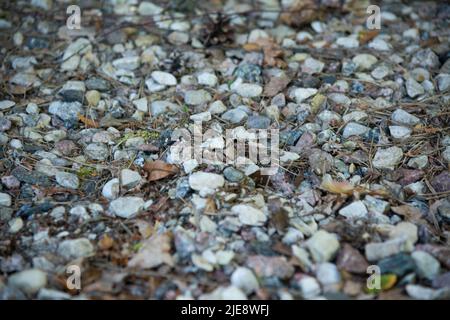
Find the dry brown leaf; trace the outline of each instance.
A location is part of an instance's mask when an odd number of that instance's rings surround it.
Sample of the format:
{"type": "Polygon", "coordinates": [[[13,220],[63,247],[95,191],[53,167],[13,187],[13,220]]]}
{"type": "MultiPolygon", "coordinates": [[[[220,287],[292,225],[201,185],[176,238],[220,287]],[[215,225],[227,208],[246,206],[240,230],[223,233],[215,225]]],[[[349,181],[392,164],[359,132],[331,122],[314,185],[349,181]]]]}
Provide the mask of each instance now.
{"type": "Polygon", "coordinates": [[[350,195],[353,194],[354,188],[355,190],[354,186],[349,183],[345,181],[340,182],[338,181],[331,180],[329,181],[324,181],[321,185],[321,189],[322,189],[329,192],[339,194],[346,194],[350,195]]]}
{"type": "Polygon", "coordinates": [[[375,30],[377,29],[373,30],[364,30],[359,33],[359,40],[361,44],[364,44],[370,41],[376,37],[379,33],[379,30],[375,30]]]}
{"type": "Polygon", "coordinates": [[[100,249],[103,250],[107,250],[111,248],[113,246],[114,242],[114,241],[109,235],[105,234],[99,241],[98,244],[100,249]]]}
{"type": "Polygon", "coordinates": [[[80,114],[79,113],[78,118],[86,127],[91,128],[98,128],[99,126],[99,124],[94,120],[86,117],[80,114]]]}
{"type": "Polygon", "coordinates": [[[167,234],[156,234],[151,237],[143,242],[142,246],[138,253],[128,262],[128,267],[135,267],[147,269],[153,268],[158,266],[162,264],[166,264],[170,266],[174,265],[173,259],[170,253],[171,245],[171,237],[167,234]]]}
{"type": "Polygon", "coordinates": [[[154,181],[162,179],[166,177],[177,173],[178,169],[175,165],[169,164],[165,162],[160,160],[155,160],[157,161],[146,162],[144,166],[144,170],[149,173],[148,174],[148,178],[147,176],[148,181],[154,181]]]}

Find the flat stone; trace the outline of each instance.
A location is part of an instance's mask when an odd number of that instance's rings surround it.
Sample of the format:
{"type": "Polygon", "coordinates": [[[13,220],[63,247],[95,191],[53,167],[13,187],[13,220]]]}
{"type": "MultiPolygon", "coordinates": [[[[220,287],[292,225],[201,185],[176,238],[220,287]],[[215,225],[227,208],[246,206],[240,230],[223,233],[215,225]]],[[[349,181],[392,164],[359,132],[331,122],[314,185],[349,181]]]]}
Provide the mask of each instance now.
{"type": "Polygon", "coordinates": [[[254,255],[247,258],[247,266],[255,272],[256,276],[261,277],[274,277],[282,279],[288,279],[293,275],[294,271],[294,267],[289,263],[285,257],[281,256],[274,256],[272,257],[260,255],[254,255]]]}
{"type": "Polygon", "coordinates": [[[79,185],[79,181],[78,177],[74,174],[61,171],[58,171],[55,176],[57,183],[61,186],[65,188],[76,189],[78,189],[79,185]]]}
{"type": "Polygon", "coordinates": [[[9,207],[12,205],[12,199],[10,195],[5,193],[0,193],[0,206],[9,207]]]}
{"type": "Polygon", "coordinates": [[[298,284],[302,298],[307,299],[311,299],[320,295],[321,291],[320,285],[319,284],[315,278],[308,276],[306,276],[301,279],[298,284]]]}
{"type": "Polygon", "coordinates": [[[369,265],[362,254],[359,251],[348,244],[344,244],[337,257],[337,264],[338,268],[346,271],[352,273],[361,274],[365,274],[369,265]]]}
{"type": "Polygon", "coordinates": [[[395,166],[402,160],[403,156],[403,152],[401,148],[393,146],[395,147],[386,148],[386,149],[379,148],[376,153],[372,161],[373,166],[378,169],[387,169],[394,170],[395,166]]]}
{"type": "Polygon", "coordinates": [[[370,54],[358,54],[351,60],[354,62],[358,69],[362,71],[371,69],[371,68],[378,60],[376,57],[370,54]]]}
{"type": "Polygon", "coordinates": [[[398,276],[398,277],[402,277],[406,274],[415,271],[415,266],[414,261],[409,254],[402,253],[395,255],[381,260],[376,263],[380,267],[381,274],[394,274],[398,276]]]}
{"type": "Polygon", "coordinates": [[[110,203],[109,210],[114,214],[119,217],[124,218],[131,218],[138,214],[143,208],[145,203],[143,199],[139,197],[128,196],[126,197],[121,197],[114,200],[110,203]]]}
{"type": "Polygon", "coordinates": [[[93,160],[98,160],[102,161],[107,159],[109,155],[109,151],[107,146],[101,143],[91,143],[86,147],[85,152],[86,156],[93,160]]]}
{"type": "Polygon", "coordinates": [[[271,120],[268,118],[264,116],[250,116],[247,121],[247,127],[250,129],[266,129],[270,126],[271,120]]]}
{"type": "Polygon", "coordinates": [[[156,100],[158,101],[153,101],[150,106],[150,111],[153,116],[157,116],[166,113],[175,113],[180,111],[182,109],[176,104],[168,101],[160,100],[156,100]]]}
{"type": "Polygon", "coordinates": [[[424,87],[412,78],[410,78],[406,81],[405,85],[407,93],[409,97],[414,98],[421,95],[425,93],[425,91],[424,87]]]}
{"type": "Polygon", "coordinates": [[[240,123],[241,122],[245,120],[248,116],[248,115],[244,110],[237,108],[229,110],[222,114],[221,118],[226,121],[228,121],[234,124],[240,123]]]}
{"type": "Polygon", "coordinates": [[[340,245],[335,235],[323,230],[320,230],[313,234],[313,236],[307,240],[306,245],[310,252],[314,260],[318,263],[326,262],[331,260],[335,256],[339,249],[340,245]]]}
{"type": "Polygon", "coordinates": [[[185,94],[184,99],[186,104],[191,105],[200,105],[208,102],[212,100],[212,99],[211,95],[205,90],[202,89],[198,90],[189,90],[185,92],[185,94]]]}
{"type": "Polygon", "coordinates": [[[253,207],[249,205],[241,204],[232,207],[231,211],[236,214],[237,214],[239,219],[241,223],[245,225],[258,226],[262,226],[267,220],[267,216],[260,210],[253,207]]]}
{"type": "Polygon", "coordinates": [[[223,187],[225,181],[223,176],[218,174],[203,172],[197,172],[190,175],[189,180],[189,184],[192,189],[197,191],[210,193],[215,191],[214,190],[218,188],[223,187]]]}
{"type": "Polygon", "coordinates": [[[77,101],[72,102],[68,102],[56,101],[51,103],[50,103],[48,111],[51,114],[53,114],[65,121],[69,121],[76,122],[78,121],[78,116],[79,114],[83,114],[83,109],[81,103],[77,101]]]}
{"type": "Polygon", "coordinates": [[[408,222],[400,222],[390,231],[389,236],[390,239],[402,238],[406,238],[412,245],[416,243],[418,240],[418,229],[416,225],[412,223],[408,222]]]}
{"type": "Polygon", "coordinates": [[[262,86],[256,84],[246,83],[241,83],[236,89],[237,94],[238,94],[243,97],[247,98],[251,98],[260,96],[263,90],[262,86]]]}
{"type": "Polygon", "coordinates": [[[318,90],[314,88],[297,88],[293,90],[293,95],[297,103],[301,103],[307,99],[317,94],[318,90]]]}
{"type": "Polygon", "coordinates": [[[60,243],[58,247],[58,254],[68,260],[71,260],[81,258],[88,257],[94,254],[94,248],[90,241],[86,238],[79,238],[75,239],[65,240],[60,243]]]}
{"type": "Polygon", "coordinates": [[[8,284],[9,286],[17,288],[22,291],[28,294],[34,294],[47,285],[47,274],[39,269],[28,269],[11,275],[8,279],[8,284]]]}
{"type": "Polygon", "coordinates": [[[402,109],[397,109],[392,113],[391,118],[394,122],[408,126],[414,126],[420,123],[420,119],[413,115],[407,112],[402,109]]]}
{"type": "Polygon", "coordinates": [[[367,260],[371,262],[380,260],[394,255],[403,252],[411,252],[413,248],[412,243],[405,238],[398,238],[379,243],[370,243],[366,244],[365,249],[365,253],[367,260]]]}
{"type": "Polygon", "coordinates": [[[349,122],[345,127],[343,132],[343,136],[344,138],[348,138],[351,136],[361,136],[367,133],[370,129],[370,128],[360,124],[352,122],[349,122]]]}
{"type": "Polygon", "coordinates": [[[175,77],[171,74],[167,72],[159,71],[154,71],[151,74],[151,78],[152,76],[153,80],[162,85],[171,86],[173,86],[177,84],[177,81],[175,77]]]}
{"type": "Polygon", "coordinates": [[[352,219],[359,219],[367,217],[368,212],[366,207],[363,202],[364,201],[355,201],[349,205],[339,210],[339,214],[347,218],[352,219]]]}
{"type": "Polygon", "coordinates": [[[433,280],[440,272],[440,265],[439,261],[434,258],[433,256],[426,252],[422,251],[414,251],[411,256],[415,263],[417,270],[418,275],[423,278],[430,280],[433,280]]]}
{"type": "Polygon", "coordinates": [[[132,188],[139,184],[142,179],[141,175],[137,172],[129,169],[123,169],[122,171],[121,169],[120,180],[121,178],[122,187],[127,188],[132,188]]]}
{"type": "Polygon", "coordinates": [[[396,139],[404,139],[410,137],[413,130],[407,127],[399,126],[389,126],[389,130],[392,137],[396,139]]]}
{"type": "Polygon", "coordinates": [[[247,268],[243,267],[238,267],[233,273],[231,276],[230,281],[231,279],[231,284],[241,289],[244,293],[249,294],[253,293],[259,289],[259,284],[257,279],[251,270],[247,268]]]}

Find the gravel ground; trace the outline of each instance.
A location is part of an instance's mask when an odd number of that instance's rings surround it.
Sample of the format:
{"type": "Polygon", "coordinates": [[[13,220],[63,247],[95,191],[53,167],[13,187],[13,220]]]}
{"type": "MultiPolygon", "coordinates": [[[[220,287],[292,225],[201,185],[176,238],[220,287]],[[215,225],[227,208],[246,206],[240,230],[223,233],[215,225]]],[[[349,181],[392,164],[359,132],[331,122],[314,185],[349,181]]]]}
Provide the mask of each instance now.
{"type": "Polygon", "coordinates": [[[79,1],[81,29],[72,30],[66,1],[20,0],[0,3],[0,299],[425,299],[450,299],[450,33],[450,5],[442,1],[381,2],[381,29],[366,28],[368,1],[339,1],[285,0],[143,1],[137,0],[79,1]],[[279,164],[271,176],[263,173],[264,165],[255,161],[240,163],[204,162],[205,151],[223,148],[226,131],[239,140],[252,135],[252,129],[279,131],[279,164]],[[194,122],[202,121],[203,131],[209,128],[193,158],[176,161],[177,151],[188,150],[181,132],[194,133],[194,122]]]}

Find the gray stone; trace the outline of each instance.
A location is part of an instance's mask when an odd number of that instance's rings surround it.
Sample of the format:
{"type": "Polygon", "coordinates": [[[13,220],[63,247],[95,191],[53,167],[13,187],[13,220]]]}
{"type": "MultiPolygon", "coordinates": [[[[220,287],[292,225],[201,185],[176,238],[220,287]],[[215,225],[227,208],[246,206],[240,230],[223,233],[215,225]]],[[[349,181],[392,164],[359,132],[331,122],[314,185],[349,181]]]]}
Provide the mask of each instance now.
{"type": "Polygon", "coordinates": [[[253,293],[254,292],[259,289],[259,285],[258,281],[253,273],[250,269],[243,267],[238,267],[233,273],[231,276],[231,284],[238,288],[240,288],[244,293],[249,294],[253,293]]]}
{"type": "Polygon", "coordinates": [[[49,105],[49,107],[48,112],[57,116],[63,120],[65,121],[69,121],[74,122],[78,121],[78,115],[83,113],[83,109],[81,103],[77,101],[72,102],[68,102],[57,101],[53,102],[49,105]]]}
{"type": "Polygon", "coordinates": [[[88,257],[94,254],[94,248],[90,241],[86,238],[79,238],[75,239],[65,240],[60,243],[58,247],[58,254],[68,260],[71,260],[81,258],[88,257]]]}
{"type": "Polygon", "coordinates": [[[74,174],[60,171],[58,172],[57,172],[55,176],[57,183],[61,186],[65,188],[76,189],[78,189],[79,185],[79,181],[78,177],[74,174]]]}
{"type": "Polygon", "coordinates": [[[391,117],[392,121],[393,121],[397,123],[409,126],[414,126],[420,123],[420,119],[413,115],[401,109],[397,109],[397,110],[393,112],[391,117]]]}
{"type": "Polygon", "coordinates": [[[211,95],[205,90],[202,89],[198,90],[190,90],[185,92],[185,94],[184,99],[186,104],[191,105],[200,105],[208,102],[212,100],[212,99],[211,95]]]}
{"type": "Polygon", "coordinates": [[[129,197],[121,197],[112,201],[110,204],[109,209],[114,215],[124,218],[131,218],[137,215],[143,208],[145,203],[143,199],[138,197],[127,196],[129,197]]]}
{"type": "Polygon", "coordinates": [[[373,166],[378,169],[387,169],[394,170],[395,166],[399,163],[403,157],[403,152],[401,148],[397,147],[394,147],[396,146],[385,149],[383,149],[379,148],[376,153],[372,161],[373,166]]]}
{"type": "Polygon", "coordinates": [[[247,121],[247,127],[250,129],[267,129],[270,125],[271,122],[270,119],[264,116],[250,116],[247,121]]]}
{"type": "Polygon", "coordinates": [[[412,243],[405,238],[395,238],[397,239],[389,240],[384,242],[378,243],[370,243],[366,244],[365,249],[365,254],[368,261],[377,261],[394,255],[403,252],[411,252],[413,248],[412,243]]]}
{"type": "Polygon", "coordinates": [[[349,205],[339,210],[339,214],[347,218],[352,219],[359,219],[367,217],[368,212],[366,207],[363,202],[364,201],[355,201],[349,205]]]}
{"type": "Polygon", "coordinates": [[[157,116],[161,114],[168,113],[175,113],[180,111],[182,109],[176,104],[168,101],[158,100],[157,101],[153,101],[150,106],[150,108],[152,116],[157,116]]]}
{"type": "Polygon", "coordinates": [[[85,152],[86,156],[93,160],[98,160],[102,161],[107,159],[109,155],[109,151],[107,146],[101,143],[91,143],[86,147],[85,152]]]}
{"type": "Polygon", "coordinates": [[[309,250],[314,261],[318,263],[327,262],[334,258],[338,251],[340,247],[339,241],[337,240],[336,235],[329,233],[324,230],[319,230],[306,242],[306,246],[309,250]]]}
{"type": "Polygon", "coordinates": [[[432,280],[439,274],[440,270],[440,262],[428,253],[424,251],[414,251],[411,255],[416,265],[418,275],[423,278],[430,280],[432,280]]]}
{"type": "Polygon", "coordinates": [[[28,294],[34,294],[47,285],[47,274],[39,269],[28,269],[11,275],[8,279],[8,285],[19,289],[24,292],[28,294]]]}
{"type": "Polygon", "coordinates": [[[350,137],[351,136],[361,136],[367,133],[367,132],[371,129],[367,127],[358,123],[350,122],[345,127],[343,133],[343,137],[346,138],[350,137]]]}
{"type": "Polygon", "coordinates": [[[12,199],[10,195],[5,193],[0,193],[0,206],[9,207],[12,205],[12,199]]]}
{"type": "Polygon", "coordinates": [[[425,93],[425,90],[422,85],[417,82],[412,78],[409,78],[406,82],[405,84],[408,95],[412,98],[414,98],[421,95],[425,93]]]}
{"type": "Polygon", "coordinates": [[[248,114],[243,110],[239,108],[237,108],[229,110],[222,114],[221,118],[226,121],[228,121],[234,124],[240,123],[241,122],[245,120],[248,116],[248,114]]]}
{"type": "Polygon", "coordinates": [[[142,179],[141,175],[137,172],[129,169],[123,169],[120,176],[122,187],[127,188],[132,188],[139,184],[142,179]]]}

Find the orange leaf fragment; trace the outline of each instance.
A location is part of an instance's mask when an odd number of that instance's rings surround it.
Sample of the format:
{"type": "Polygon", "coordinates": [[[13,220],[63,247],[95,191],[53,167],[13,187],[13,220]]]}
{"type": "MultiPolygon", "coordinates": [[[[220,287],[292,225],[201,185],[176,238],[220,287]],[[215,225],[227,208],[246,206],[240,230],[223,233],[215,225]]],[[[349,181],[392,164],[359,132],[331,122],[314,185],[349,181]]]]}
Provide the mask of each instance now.
{"type": "Polygon", "coordinates": [[[349,183],[345,181],[339,182],[340,181],[329,180],[331,181],[326,181],[322,183],[321,188],[326,191],[333,193],[340,194],[352,194],[354,190],[354,186],[349,183]]]}
{"type": "Polygon", "coordinates": [[[78,118],[86,127],[91,128],[98,128],[99,126],[99,124],[94,120],[86,117],[80,114],[79,113],[78,118]]]}

